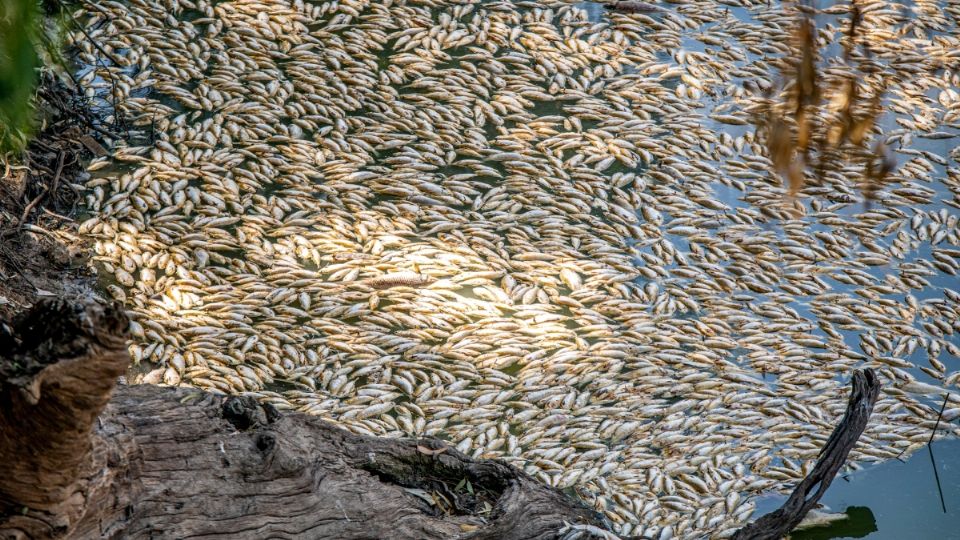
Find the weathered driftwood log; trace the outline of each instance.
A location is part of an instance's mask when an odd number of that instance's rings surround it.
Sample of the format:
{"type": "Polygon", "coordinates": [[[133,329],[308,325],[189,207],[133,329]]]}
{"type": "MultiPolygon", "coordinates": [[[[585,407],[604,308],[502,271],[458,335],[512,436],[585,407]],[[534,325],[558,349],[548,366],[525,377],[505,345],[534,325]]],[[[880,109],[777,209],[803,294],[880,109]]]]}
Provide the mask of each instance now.
{"type": "Polygon", "coordinates": [[[734,540],[778,540],[785,536],[797,526],[825,493],[866,427],[879,395],[880,383],[872,369],[853,372],[852,390],[844,416],[827,441],[813,470],[797,486],[782,507],[764,516],[742,528],[733,536],[734,540]]]}
{"type": "Polygon", "coordinates": [[[435,440],[380,439],[352,434],[319,419],[301,414],[280,414],[250,398],[218,396],[194,390],[145,386],[113,386],[128,362],[124,344],[126,321],[119,310],[86,303],[55,301],[40,304],[10,328],[0,331],[0,538],[262,538],[521,539],[554,538],[565,523],[601,525],[601,515],[502,462],[472,459],[435,440]]]}

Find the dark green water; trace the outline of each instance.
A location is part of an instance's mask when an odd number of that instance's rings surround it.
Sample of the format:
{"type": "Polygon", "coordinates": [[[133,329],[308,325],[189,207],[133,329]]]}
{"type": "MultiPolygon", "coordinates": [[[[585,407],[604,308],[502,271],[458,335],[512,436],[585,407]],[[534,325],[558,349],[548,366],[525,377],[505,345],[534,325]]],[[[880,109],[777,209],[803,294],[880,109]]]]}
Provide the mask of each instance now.
{"type": "MultiPolygon", "coordinates": [[[[791,536],[791,540],[825,540],[847,538],[865,538],[873,540],[960,540],[960,440],[945,440],[932,443],[932,450],[947,512],[943,510],[929,451],[926,447],[916,452],[903,462],[894,460],[867,467],[851,475],[837,477],[821,502],[835,512],[845,512],[851,517],[829,526],[797,532],[791,536]]],[[[785,497],[767,499],[758,502],[757,516],[778,507],[785,497]]]]}

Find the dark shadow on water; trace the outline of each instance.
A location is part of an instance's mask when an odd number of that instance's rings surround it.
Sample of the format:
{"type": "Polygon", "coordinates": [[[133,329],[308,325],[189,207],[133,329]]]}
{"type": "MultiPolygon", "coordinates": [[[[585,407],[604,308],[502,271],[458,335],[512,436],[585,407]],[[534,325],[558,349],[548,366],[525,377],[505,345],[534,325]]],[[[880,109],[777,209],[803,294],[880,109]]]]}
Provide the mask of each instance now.
{"type": "Polygon", "coordinates": [[[790,535],[791,540],[828,540],[842,538],[863,538],[872,533],[878,531],[875,517],[870,509],[865,507],[852,506],[846,509],[847,518],[827,526],[814,528],[794,533],[790,535]]]}

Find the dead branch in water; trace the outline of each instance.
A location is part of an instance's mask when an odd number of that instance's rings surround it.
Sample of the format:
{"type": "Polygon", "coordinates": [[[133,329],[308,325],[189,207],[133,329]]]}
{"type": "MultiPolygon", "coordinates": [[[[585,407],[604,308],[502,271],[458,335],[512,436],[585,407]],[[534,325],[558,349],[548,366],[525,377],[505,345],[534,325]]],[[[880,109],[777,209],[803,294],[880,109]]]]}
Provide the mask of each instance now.
{"type": "Polygon", "coordinates": [[[742,528],[733,536],[733,540],[778,540],[792,531],[803,519],[825,493],[866,427],[875,404],[879,396],[880,383],[872,368],[854,372],[850,397],[844,416],[827,441],[813,470],[797,486],[782,507],[764,516],[742,528]]]}

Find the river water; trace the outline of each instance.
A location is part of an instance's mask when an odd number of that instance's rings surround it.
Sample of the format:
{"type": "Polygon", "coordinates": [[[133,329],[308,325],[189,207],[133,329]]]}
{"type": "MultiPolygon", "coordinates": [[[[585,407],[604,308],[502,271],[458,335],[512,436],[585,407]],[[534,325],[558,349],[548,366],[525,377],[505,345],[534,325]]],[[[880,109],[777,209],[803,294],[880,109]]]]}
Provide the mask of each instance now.
{"type": "MultiPolygon", "coordinates": [[[[915,521],[911,538],[950,538],[952,486],[944,489],[948,514],[929,504],[929,476],[921,470],[943,398],[950,397],[933,444],[943,485],[956,478],[959,360],[960,181],[957,7],[928,3],[867,5],[847,47],[852,8],[842,3],[817,6],[818,40],[805,49],[795,4],[697,1],[634,5],[631,13],[580,2],[129,0],[91,3],[87,29],[111,58],[78,35],[83,80],[103,103],[116,107],[128,130],[112,157],[94,160],[86,192],[89,217],[81,227],[95,248],[104,288],[134,314],[134,380],[254,396],[279,408],[315,414],[367,435],[440,437],[473,457],[501,458],[603,511],[614,531],[651,538],[726,537],[804,475],[844,409],[852,371],[874,368],[885,385],[870,427],[825,501],[832,509],[868,508],[880,538],[901,538],[903,524],[915,521]],[[805,53],[814,57],[817,93],[798,117],[798,70],[805,53]],[[799,145],[798,122],[811,126],[814,143],[806,153],[799,145]]],[[[870,528],[868,512],[857,510],[855,527],[870,528]]]]}

